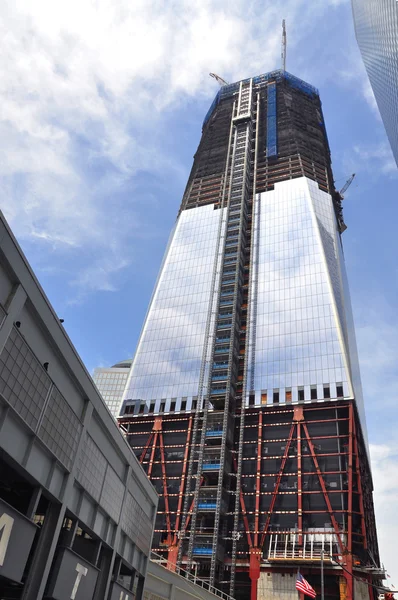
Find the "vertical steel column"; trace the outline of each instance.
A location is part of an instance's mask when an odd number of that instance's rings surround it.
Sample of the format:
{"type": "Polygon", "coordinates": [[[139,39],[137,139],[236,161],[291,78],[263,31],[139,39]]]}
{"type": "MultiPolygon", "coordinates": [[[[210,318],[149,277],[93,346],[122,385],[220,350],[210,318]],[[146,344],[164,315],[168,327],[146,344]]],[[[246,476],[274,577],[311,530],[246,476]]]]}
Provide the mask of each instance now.
{"type": "MultiPolygon", "coordinates": [[[[303,521],[302,498],[302,458],[301,435],[301,425],[300,421],[297,421],[297,490],[298,498],[297,496],[298,516],[298,541],[299,549],[302,545],[303,533],[303,521]]],[[[301,411],[302,413],[302,407],[300,407],[301,411]]]]}
{"type": "Polygon", "coordinates": [[[353,566],[352,543],[352,520],[353,498],[353,446],[354,424],[354,415],[353,404],[351,401],[348,408],[349,412],[349,428],[348,451],[348,517],[347,521],[348,525],[347,540],[347,546],[345,556],[343,554],[343,561],[345,558],[345,563],[346,567],[344,571],[344,575],[347,583],[346,594],[347,600],[352,600],[353,596],[353,566]]]}
{"type": "Polygon", "coordinates": [[[262,551],[260,548],[251,548],[249,552],[249,575],[251,583],[251,587],[250,600],[257,600],[258,596],[258,580],[260,577],[261,570],[260,569],[261,565],[262,551]]]}
{"type": "Polygon", "coordinates": [[[356,429],[355,416],[354,419],[353,425],[354,439],[353,441],[354,445],[354,452],[356,459],[356,471],[359,500],[360,511],[361,517],[361,529],[362,533],[363,545],[364,549],[367,549],[368,547],[367,533],[365,521],[365,511],[363,495],[362,478],[361,480],[360,466],[358,446],[357,439],[357,433],[356,429]]]}
{"type": "Polygon", "coordinates": [[[256,486],[255,509],[254,532],[254,545],[257,549],[258,546],[259,532],[259,518],[260,504],[261,482],[261,462],[262,440],[262,424],[263,414],[261,408],[259,411],[258,433],[257,444],[257,455],[256,478],[256,486]]]}

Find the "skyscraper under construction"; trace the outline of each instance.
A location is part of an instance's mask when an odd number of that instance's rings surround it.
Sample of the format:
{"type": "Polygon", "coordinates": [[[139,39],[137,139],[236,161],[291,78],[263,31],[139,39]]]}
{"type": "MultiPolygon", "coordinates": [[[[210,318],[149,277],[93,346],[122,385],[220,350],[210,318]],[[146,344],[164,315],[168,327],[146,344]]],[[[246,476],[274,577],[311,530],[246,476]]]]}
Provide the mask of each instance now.
{"type": "Polygon", "coordinates": [[[371,584],[381,577],[372,498],[372,483],[367,450],[365,418],[350,303],[340,237],[345,228],[340,195],[334,188],[329,147],[318,90],[282,69],[221,87],[205,118],[202,136],[179,212],[162,265],[129,376],[119,419],[133,448],[161,496],[152,548],[168,558],[170,568],[180,564],[238,599],[297,599],[295,585],[297,568],[319,593],[323,563],[325,598],[375,598],[371,584]]]}

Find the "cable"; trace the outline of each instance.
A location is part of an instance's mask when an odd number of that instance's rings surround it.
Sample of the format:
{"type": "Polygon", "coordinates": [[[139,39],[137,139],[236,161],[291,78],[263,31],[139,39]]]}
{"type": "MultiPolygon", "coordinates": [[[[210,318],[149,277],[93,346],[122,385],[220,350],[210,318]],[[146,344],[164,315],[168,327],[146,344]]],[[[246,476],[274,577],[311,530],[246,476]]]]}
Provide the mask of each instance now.
{"type": "MultiPolygon", "coordinates": [[[[387,588],[384,588],[384,586],[376,586],[376,585],[363,580],[359,577],[356,576],[347,569],[340,563],[333,558],[329,556],[331,562],[336,564],[341,567],[343,571],[347,572],[352,578],[367,584],[370,587],[372,587],[378,590],[382,589],[387,591],[387,588]]],[[[395,593],[388,590],[388,592],[393,594],[395,593]]]]}

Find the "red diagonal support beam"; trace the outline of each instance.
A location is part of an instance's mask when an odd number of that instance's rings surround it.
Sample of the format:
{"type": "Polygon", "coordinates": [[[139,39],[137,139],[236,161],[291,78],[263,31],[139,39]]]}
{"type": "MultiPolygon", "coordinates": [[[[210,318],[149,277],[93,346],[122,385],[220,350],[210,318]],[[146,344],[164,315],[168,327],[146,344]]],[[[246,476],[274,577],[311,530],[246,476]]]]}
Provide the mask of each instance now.
{"type": "Polygon", "coordinates": [[[249,523],[248,521],[246,508],[244,498],[242,491],[240,491],[240,502],[243,520],[246,531],[247,540],[249,548],[253,547],[252,546],[252,540],[249,527],[249,523]]]}
{"type": "Polygon", "coordinates": [[[268,530],[271,518],[276,500],[278,494],[280,483],[282,478],[288,455],[296,423],[293,421],[290,431],[287,443],[282,460],[280,468],[278,473],[277,480],[273,493],[268,514],[261,537],[260,544],[260,548],[263,547],[268,530]]]}
{"type": "Polygon", "coordinates": [[[158,435],[158,431],[155,431],[153,438],[153,440],[151,452],[147,474],[149,478],[151,477],[154,460],[155,452],[157,443],[158,435]]]}
{"type": "Polygon", "coordinates": [[[165,512],[168,540],[168,544],[171,544],[172,538],[171,525],[169,504],[169,500],[167,482],[166,468],[164,448],[163,433],[161,430],[159,433],[159,439],[161,458],[162,479],[163,487],[163,492],[165,507],[165,512]]]}
{"type": "Polygon", "coordinates": [[[193,416],[191,415],[189,419],[187,433],[186,444],[184,453],[183,466],[179,494],[175,526],[174,543],[177,543],[177,533],[179,529],[183,499],[185,484],[188,460],[189,454],[192,429],[193,416]]]}
{"type": "MultiPolygon", "coordinates": [[[[245,504],[244,497],[242,490],[241,488],[240,491],[240,507],[241,505],[242,516],[246,532],[247,540],[249,548],[252,548],[253,544],[252,545],[252,540],[250,532],[249,524],[247,516],[247,512],[245,504]]],[[[237,472],[237,463],[235,455],[233,458],[234,469],[235,467],[235,472],[237,472]]]]}
{"type": "Polygon", "coordinates": [[[142,465],[142,463],[145,459],[146,454],[150,446],[152,438],[153,438],[154,434],[154,432],[152,431],[144,448],[141,454],[139,461],[142,465]]]}
{"type": "Polygon", "coordinates": [[[188,425],[186,442],[184,454],[183,464],[177,509],[174,531],[172,542],[168,549],[168,568],[174,572],[176,569],[179,545],[182,541],[178,539],[178,535],[181,517],[181,511],[183,502],[183,498],[185,486],[186,475],[191,439],[193,417],[192,414],[189,418],[188,425]]]}
{"type": "Polygon", "coordinates": [[[344,546],[341,539],[339,528],[338,524],[335,518],[334,513],[330,501],[326,488],[322,473],[320,469],[319,465],[313,444],[310,436],[308,430],[305,420],[302,424],[303,429],[305,433],[310,451],[315,467],[323,494],[331,520],[339,545],[342,555],[344,551],[344,546]]]}

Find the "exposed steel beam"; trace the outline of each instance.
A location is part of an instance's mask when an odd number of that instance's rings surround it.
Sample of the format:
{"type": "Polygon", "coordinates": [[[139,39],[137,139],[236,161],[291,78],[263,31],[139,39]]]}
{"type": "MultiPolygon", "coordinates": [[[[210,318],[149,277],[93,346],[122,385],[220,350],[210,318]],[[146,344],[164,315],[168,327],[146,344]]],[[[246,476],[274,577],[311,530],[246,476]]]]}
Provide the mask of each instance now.
{"type": "Polygon", "coordinates": [[[359,501],[361,517],[361,528],[363,539],[363,545],[366,550],[368,548],[367,533],[365,521],[365,512],[363,494],[362,480],[360,470],[360,465],[357,436],[355,417],[353,422],[354,440],[353,439],[354,446],[354,451],[356,458],[356,472],[358,489],[359,497],[359,501]]]}
{"type": "Polygon", "coordinates": [[[141,465],[144,460],[145,460],[145,457],[151,443],[151,441],[154,435],[154,433],[155,432],[151,431],[150,435],[146,444],[142,452],[139,461],[141,465]]]}
{"type": "Polygon", "coordinates": [[[177,533],[179,529],[183,499],[185,484],[187,466],[191,439],[193,417],[191,413],[189,420],[187,432],[187,436],[184,454],[182,475],[181,476],[181,481],[180,485],[178,503],[176,516],[174,538],[173,543],[177,545],[177,533]]]}
{"type": "Polygon", "coordinates": [[[163,492],[165,507],[165,513],[167,532],[167,536],[168,544],[171,545],[172,541],[171,523],[170,516],[169,501],[167,481],[166,468],[164,448],[163,433],[161,430],[158,435],[159,435],[159,441],[161,457],[162,480],[163,482],[163,492]]]}
{"type": "Polygon", "coordinates": [[[276,484],[273,493],[268,514],[261,537],[260,542],[260,548],[263,547],[268,530],[271,518],[278,493],[280,484],[283,474],[289,451],[296,423],[292,422],[290,432],[288,440],[284,453],[278,475],[276,484]]]}
{"type": "Polygon", "coordinates": [[[354,420],[353,406],[354,405],[350,404],[349,409],[349,427],[348,450],[348,508],[347,523],[348,527],[347,536],[347,549],[350,554],[352,554],[352,522],[353,500],[353,490],[352,492],[353,484],[353,443],[354,427],[353,418],[354,420]]]}
{"type": "Polygon", "coordinates": [[[150,479],[151,477],[154,460],[155,453],[157,442],[158,435],[158,431],[155,431],[154,435],[153,440],[150,458],[147,475],[150,479]]]}
{"type": "Polygon", "coordinates": [[[256,549],[258,546],[258,541],[259,519],[260,504],[261,482],[261,463],[262,441],[262,420],[263,414],[262,410],[259,410],[258,425],[257,450],[257,459],[256,482],[256,487],[255,510],[254,533],[254,545],[256,549]]]}
{"type": "MultiPolygon", "coordinates": [[[[249,523],[248,521],[246,507],[243,493],[241,488],[240,490],[240,504],[242,513],[242,517],[244,522],[246,533],[247,540],[249,548],[252,548],[253,545],[251,536],[249,523]]],[[[233,458],[234,469],[235,467],[235,473],[237,470],[237,463],[235,455],[233,458]]]]}
{"type": "Polygon", "coordinates": [[[301,424],[299,420],[297,423],[297,499],[298,521],[298,543],[300,548],[302,545],[303,513],[302,499],[302,461],[301,434],[301,424]]]}
{"type": "Polygon", "coordinates": [[[334,514],[326,488],[322,473],[320,468],[312,441],[310,437],[305,420],[302,424],[307,440],[308,444],[314,463],[317,473],[319,481],[328,510],[332,523],[335,533],[337,537],[341,553],[342,555],[344,551],[344,546],[342,542],[340,534],[339,527],[335,518],[334,514]]]}

